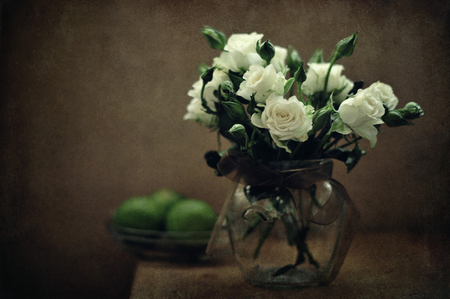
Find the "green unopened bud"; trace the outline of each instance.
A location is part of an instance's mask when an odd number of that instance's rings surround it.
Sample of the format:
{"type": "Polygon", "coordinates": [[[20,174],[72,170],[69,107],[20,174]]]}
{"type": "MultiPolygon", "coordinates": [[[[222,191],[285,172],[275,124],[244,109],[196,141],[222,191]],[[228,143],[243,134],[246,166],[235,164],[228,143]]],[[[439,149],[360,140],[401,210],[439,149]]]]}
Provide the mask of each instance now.
{"type": "Polygon", "coordinates": [[[354,34],[340,41],[337,45],[335,51],[335,58],[336,60],[343,57],[347,57],[351,56],[355,48],[356,43],[358,36],[358,32],[355,32],[354,34]]]}
{"type": "Polygon", "coordinates": [[[290,70],[291,74],[291,76],[293,76],[295,71],[298,70],[298,69],[302,63],[302,61],[296,49],[292,47],[289,47],[287,59],[287,64],[290,70]]]}
{"type": "Polygon", "coordinates": [[[332,110],[329,106],[326,106],[316,111],[313,116],[313,127],[311,131],[316,132],[324,128],[330,120],[330,118],[332,110]]]}
{"type": "Polygon", "coordinates": [[[236,120],[242,120],[247,119],[247,117],[244,106],[238,102],[230,101],[226,101],[228,102],[221,102],[226,112],[231,119],[236,120]]]}
{"type": "Polygon", "coordinates": [[[269,40],[266,40],[261,46],[259,40],[257,43],[256,49],[261,58],[267,62],[268,65],[272,59],[275,55],[275,49],[272,43],[271,44],[269,40]]]}
{"type": "Polygon", "coordinates": [[[398,111],[406,118],[410,120],[412,119],[416,119],[423,116],[425,114],[424,113],[421,107],[417,103],[413,102],[408,102],[403,109],[399,109],[398,111]]]}
{"type": "Polygon", "coordinates": [[[201,76],[201,78],[204,84],[208,83],[208,82],[212,81],[213,77],[213,74],[215,70],[215,67],[213,67],[206,69],[201,76]]]}
{"type": "Polygon", "coordinates": [[[244,138],[246,134],[245,127],[241,124],[235,124],[230,128],[229,132],[233,137],[238,139],[243,138],[244,138]]]}
{"type": "Polygon", "coordinates": [[[394,111],[390,111],[383,116],[382,119],[388,127],[395,127],[408,125],[412,125],[413,124],[398,111],[396,110],[392,110],[394,111]]]}
{"type": "Polygon", "coordinates": [[[214,49],[223,50],[226,44],[227,40],[226,36],[221,32],[216,30],[211,27],[207,26],[206,26],[201,29],[202,34],[204,35],[207,40],[208,44],[214,49]]]}
{"type": "Polygon", "coordinates": [[[303,67],[303,62],[301,62],[297,70],[294,75],[295,81],[300,84],[306,81],[307,76],[305,71],[303,67]]]}

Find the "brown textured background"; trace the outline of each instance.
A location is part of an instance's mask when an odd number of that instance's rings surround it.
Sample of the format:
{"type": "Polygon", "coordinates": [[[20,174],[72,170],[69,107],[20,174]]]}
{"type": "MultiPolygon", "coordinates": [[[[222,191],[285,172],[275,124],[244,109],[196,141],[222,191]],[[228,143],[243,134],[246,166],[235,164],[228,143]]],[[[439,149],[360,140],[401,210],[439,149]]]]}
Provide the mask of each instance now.
{"type": "Polygon", "coordinates": [[[392,86],[402,105],[414,100],[424,107],[426,116],[418,120],[415,127],[386,128],[374,149],[363,143],[369,153],[348,176],[343,166],[336,165],[336,178],[343,183],[362,213],[361,230],[408,230],[428,233],[447,229],[450,225],[449,190],[449,78],[450,64],[449,6],[446,1],[251,1],[75,1],[9,1],[2,7],[1,70],[1,164],[0,242],[3,289],[34,298],[128,298],[135,261],[115,246],[105,230],[105,223],[113,209],[123,200],[132,195],[149,193],[162,186],[169,186],[187,195],[209,201],[219,212],[228,182],[214,176],[202,159],[205,151],[216,148],[216,137],[206,129],[181,120],[189,100],[186,94],[197,77],[195,69],[200,62],[210,63],[218,53],[208,47],[198,29],[208,24],[228,34],[257,31],[277,45],[296,47],[306,61],[317,46],[329,54],[339,40],[359,30],[359,39],[353,56],[342,61],[347,76],[354,80],[364,79],[367,85],[379,80],[392,86]]]}

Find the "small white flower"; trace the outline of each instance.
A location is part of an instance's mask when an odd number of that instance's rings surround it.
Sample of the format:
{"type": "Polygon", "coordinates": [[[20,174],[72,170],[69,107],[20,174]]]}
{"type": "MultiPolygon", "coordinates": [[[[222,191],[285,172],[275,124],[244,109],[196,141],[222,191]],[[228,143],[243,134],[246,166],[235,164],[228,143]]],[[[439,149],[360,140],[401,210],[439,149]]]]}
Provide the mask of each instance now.
{"type": "Polygon", "coordinates": [[[280,72],[276,73],[274,66],[271,64],[264,68],[264,67],[257,65],[252,65],[247,72],[243,75],[243,79],[246,79],[241,84],[239,89],[236,94],[250,101],[252,93],[255,93],[255,101],[260,104],[264,104],[269,96],[273,93],[277,95],[283,95],[284,91],[284,85],[286,81],[284,75],[280,72]]]}
{"type": "MultiPolygon", "coordinates": [[[[329,67],[330,67],[330,63],[308,63],[307,77],[305,81],[302,85],[302,92],[306,95],[311,95],[315,93],[323,91],[325,82],[326,75],[329,67]]],[[[330,72],[328,81],[327,86],[327,92],[338,91],[342,90],[340,93],[332,98],[338,102],[343,100],[347,97],[348,93],[353,87],[353,82],[349,80],[341,74],[344,69],[343,65],[335,64],[332,68],[330,72]]]]}
{"type": "Polygon", "coordinates": [[[368,89],[360,89],[355,95],[342,102],[338,110],[339,115],[344,124],[347,126],[342,130],[337,132],[344,134],[350,134],[350,129],[362,137],[368,139],[372,148],[375,146],[377,139],[377,129],[373,126],[384,122],[380,119],[385,114],[385,110],[382,101],[368,89]]]}
{"type": "Polygon", "coordinates": [[[200,99],[198,98],[193,98],[187,106],[187,113],[183,116],[183,120],[188,120],[201,123],[207,127],[212,127],[216,126],[217,119],[215,115],[209,114],[205,112],[200,99]]]}
{"type": "Polygon", "coordinates": [[[312,118],[314,110],[312,106],[307,105],[305,106],[295,95],[286,100],[281,96],[273,94],[267,99],[264,111],[260,114],[254,113],[250,119],[255,126],[268,129],[271,136],[275,143],[280,147],[285,148],[287,152],[291,152],[286,145],[289,140],[294,140],[302,142],[308,140],[308,131],[310,131],[312,127],[312,118]]]}
{"type": "Polygon", "coordinates": [[[333,94],[333,99],[334,103],[339,104],[343,102],[347,97],[349,93],[353,88],[354,86],[354,82],[350,80],[345,76],[344,75],[340,77],[340,84],[337,91],[333,94]]]}
{"type": "Polygon", "coordinates": [[[397,97],[394,95],[393,90],[391,86],[387,84],[379,82],[376,82],[367,88],[373,95],[379,99],[388,106],[389,110],[394,110],[398,104],[399,101],[397,97]]]}
{"type": "MultiPolygon", "coordinates": [[[[237,72],[247,71],[251,65],[266,66],[266,61],[263,60],[256,51],[256,45],[259,40],[261,42],[263,35],[254,32],[250,34],[234,34],[230,36],[224,48],[219,57],[214,58],[213,65],[221,69],[237,72]]],[[[276,71],[278,72],[283,70],[285,66],[285,62],[288,52],[286,48],[275,46],[275,55],[270,63],[274,65],[276,71]]]]}
{"type": "MultiPolygon", "coordinates": [[[[214,96],[214,91],[218,89],[221,83],[229,79],[227,74],[221,70],[216,69],[213,74],[213,79],[207,83],[205,87],[203,96],[207,103],[208,107],[214,111],[216,110],[214,102],[215,104],[219,101],[217,97],[214,96]]],[[[192,85],[192,89],[187,92],[189,97],[201,99],[201,91],[203,83],[201,78],[192,85]]]]}
{"type": "Polygon", "coordinates": [[[257,41],[260,41],[264,34],[258,34],[254,32],[250,34],[234,34],[229,37],[227,43],[224,48],[219,57],[215,58],[213,65],[226,70],[231,70],[235,72],[239,72],[243,70],[247,70],[251,65],[264,65],[265,61],[257,54],[256,49],[257,41]]]}
{"type": "Polygon", "coordinates": [[[282,72],[285,66],[286,59],[288,55],[288,50],[285,48],[278,46],[274,45],[275,50],[275,54],[270,63],[271,64],[272,64],[277,72],[282,72]]]}

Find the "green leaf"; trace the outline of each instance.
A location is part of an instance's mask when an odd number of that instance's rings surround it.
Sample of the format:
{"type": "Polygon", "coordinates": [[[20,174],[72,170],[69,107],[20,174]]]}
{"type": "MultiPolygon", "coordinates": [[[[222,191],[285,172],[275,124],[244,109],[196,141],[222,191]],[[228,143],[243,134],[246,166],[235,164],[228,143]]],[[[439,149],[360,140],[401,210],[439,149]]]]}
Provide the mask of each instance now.
{"type": "Polygon", "coordinates": [[[292,86],[295,80],[295,78],[291,78],[287,80],[284,86],[284,96],[287,92],[288,93],[292,86]]]}
{"type": "Polygon", "coordinates": [[[244,81],[245,81],[240,73],[236,72],[234,72],[230,70],[227,74],[230,80],[233,84],[234,88],[235,93],[236,92],[239,90],[240,84],[244,81]]]}
{"type": "Polygon", "coordinates": [[[323,63],[323,50],[321,49],[316,49],[312,56],[311,57],[308,62],[311,63],[323,63]]]}
{"type": "Polygon", "coordinates": [[[197,67],[197,71],[200,77],[205,71],[207,71],[209,67],[209,66],[203,63],[199,63],[201,64],[197,67]]]}

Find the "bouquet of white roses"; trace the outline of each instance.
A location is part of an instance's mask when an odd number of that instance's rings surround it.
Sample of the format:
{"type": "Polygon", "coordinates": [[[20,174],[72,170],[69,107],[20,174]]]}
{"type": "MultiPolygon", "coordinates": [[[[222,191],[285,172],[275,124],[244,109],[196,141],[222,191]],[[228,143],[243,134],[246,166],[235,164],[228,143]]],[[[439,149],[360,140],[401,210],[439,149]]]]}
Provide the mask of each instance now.
{"type": "MultiPolygon", "coordinates": [[[[381,124],[391,127],[411,125],[411,120],[424,115],[421,107],[413,102],[407,103],[403,109],[396,109],[399,100],[394,94],[391,86],[381,82],[376,82],[363,90],[363,81],[354,82],[342,74],[344,67],[336,61],[352,55],[358,37],[357,32],[338,42],[329,59],[324,61],[322,50],[316,50],[305,66],[298,53],[293,47],[285,48],[271,44],[269,40],[262,42],[263,34],[233,34],[228,38],[221,32],[209,27],[203,27],[202,32],[211,47],[220,51],[219,56],[213,59],[212,66],[202,65],[198,69],[200,77],[188,94],[192,98],[183,119],[198,122],[217,131],[222,136],[231,141],[232,146],[255,161],[304,160],[313,159],[332,158],[345,162],[349,172],[366,152],[360,148],[358,141],[362,138],[368,139],[372,148],[376,143],[381,124]]],[[[219,150],[205,154],[208,165],[214,168],[224,152],[219,150]]]]}
{"type": "MultiPolygon", "coordinates": [[[[274,45],[269,41],[262,42],[263,34],[233,34],[227,39],[224,34],[210,27],[203,27],[202,32],[212,48],[220,50],[219,56],[213,59],[212,66],[203,65],[199,67],[199,78],[187,94],[193,98],[188,106],[184,119],[198,122],[219,132],[219,150],[207,152],[205,156],[208,165],[216,170],[216,175],[223,175],[246,186],[244,192],[250,207],[242,213],[242,217],[255,210],[258,216],[251,221],[241,239],[246,239],[248,235],[265,222],[265,226],[254,251],[254,259],[257,259],[262,245],[268,237],[276,220],[280,219],[284,225],[289,245],[297,247],[296,263],[285,265],[273,273],[274,277],[282,275],[306,261],[318,269],[320,266],[307,245],[306,237],[311,223],[328,225],[334,219],[323,221],[300,216],[302,203],[297,190],[302,189],[307,190],[315,209],[322,211],[321,215],[337,215],[325,210],[335,205],[317,201],[315,183],[307,184],[300,179],[292,184],[292,178],[282,173],[267,172],[263,166],[271,162],[328,159],[336,159],[345,163],[350,172],[366,152],[359,147],[359,140],[366,138],[374,148],[382,124],[392,127],[411,125],[411,120],[421,117],[424,113],[418,104],[411,102],[401,109],[396,109],[399,102],[391,87],[384,83],[376,82],[363,90],[363,81],[354,82],[342,74],[344,67],[337,61],[352,54],[358,37],[356,33],[338,42],[329,59],[324,61],[322,50],[316,50],[306,64],[301,59],[297,51],[292,47],[288,49],[274,45]],[[231,149],[220,150],[220,135],[231,141],[231,149]],[[269,201],[268,207],[260,211],[252,208],[265,199],[269,201]],[[290,180],[291,186],[281,184],[290,180]]],[[[218,224],[224,220],[219,217],[218,224]]]]}

